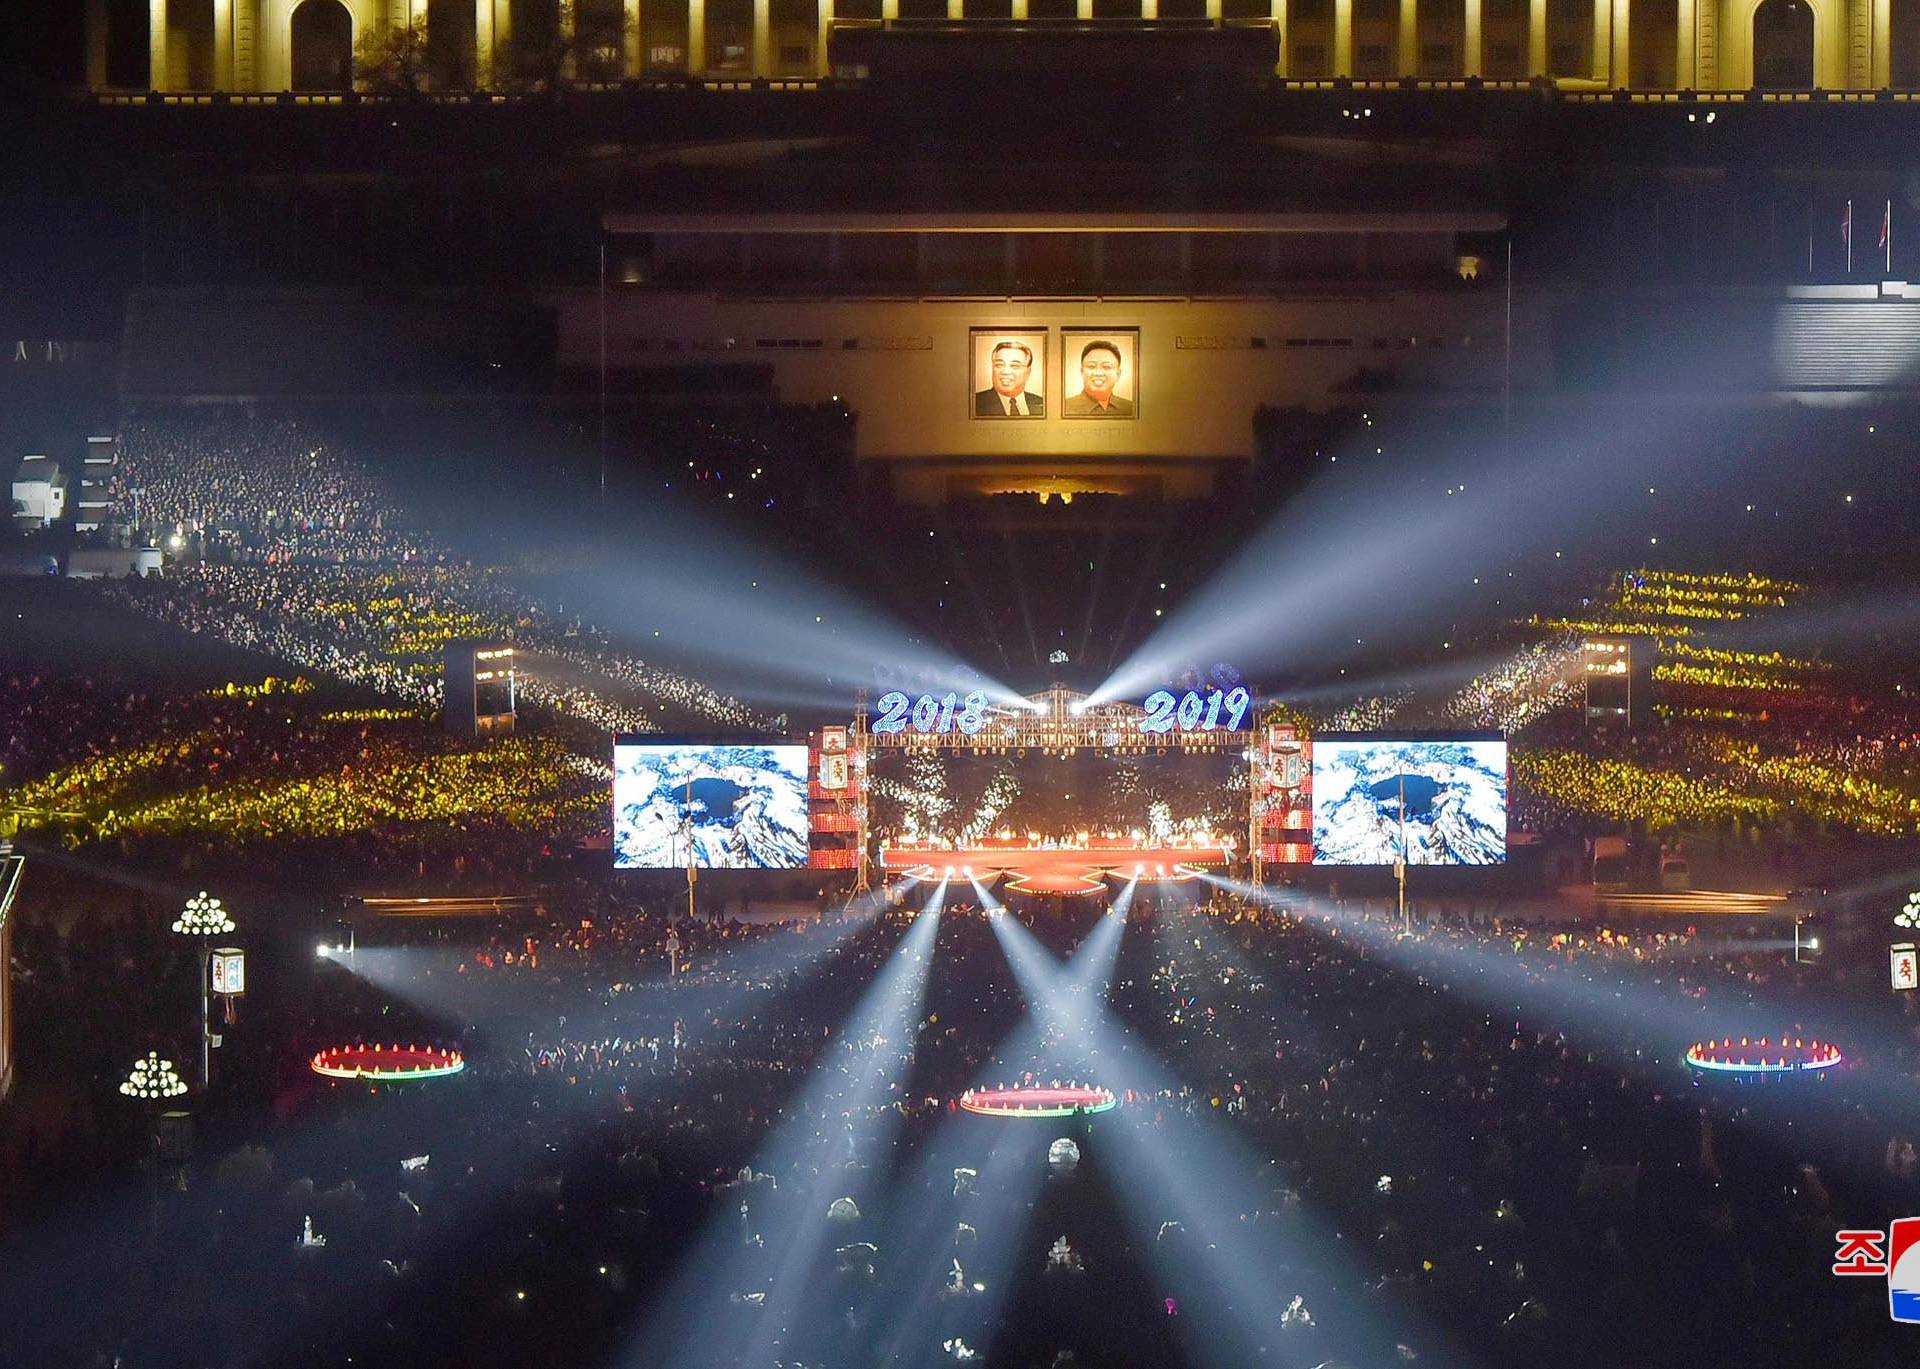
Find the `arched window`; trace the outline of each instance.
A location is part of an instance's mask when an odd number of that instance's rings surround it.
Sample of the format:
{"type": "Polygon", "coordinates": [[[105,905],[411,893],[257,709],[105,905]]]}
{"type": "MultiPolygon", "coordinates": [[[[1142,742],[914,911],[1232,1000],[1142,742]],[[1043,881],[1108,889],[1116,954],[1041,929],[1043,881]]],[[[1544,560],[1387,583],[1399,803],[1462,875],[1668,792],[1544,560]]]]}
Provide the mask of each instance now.
{"type": "Polygon", "coordinates": [[[1813,86],[1814,58],[1814,19],[1811,7],[1805,0],[1763,0],[1755,11],[1753,22],[1754,86],[1763,89],[1807,89],[1813,86]]]}
{"type": "Polygon", "coordinates": [[[293,89],[307,91],[342,90],[352,88],[353,30],[351,15],[340,0],[303,0],[292,13],[290,40],[293,89]]]}

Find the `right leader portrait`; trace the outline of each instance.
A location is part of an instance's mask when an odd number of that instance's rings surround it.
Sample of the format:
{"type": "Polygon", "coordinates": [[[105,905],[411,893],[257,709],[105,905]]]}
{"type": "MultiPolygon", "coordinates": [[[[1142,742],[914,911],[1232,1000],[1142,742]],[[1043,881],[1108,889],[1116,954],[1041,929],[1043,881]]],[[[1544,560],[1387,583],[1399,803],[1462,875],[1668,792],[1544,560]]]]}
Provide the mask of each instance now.
{"type": "Polygon", "coordinates": [[[1061,414],[1071,420],[1135,419],[1138,415],[1139,379],[1137,370],[1139,329],[1066,329],[1062,330],[1061,414]]]}

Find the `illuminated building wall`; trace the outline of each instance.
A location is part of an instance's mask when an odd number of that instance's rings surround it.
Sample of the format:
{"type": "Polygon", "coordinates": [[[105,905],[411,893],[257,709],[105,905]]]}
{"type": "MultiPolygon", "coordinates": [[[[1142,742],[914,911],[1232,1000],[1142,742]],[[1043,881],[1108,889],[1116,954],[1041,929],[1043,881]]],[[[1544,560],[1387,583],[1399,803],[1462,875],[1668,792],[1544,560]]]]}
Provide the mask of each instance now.
{"type": "MultiPolygon", "coordinates": [[[[363,35],[413,23],[428,33],[430,87],[502,89],[531,79],[546,53],[566,49],[559,67],[570,80],[603,81],[689,74],[714,79],[811,79],[828,75],[828,37],[832,27],[917,19],[1026,19],[1028,0],[586,0],[565,8],[555,0],[149,0],[146,6],[86,0],[89,84],[95,89],[269,91],[338,89],[354,79],[352,53],[363,35]],[[109,52],[136,51],[145,36],[145,70],[110,69],[109,52]],[[138,20],[142,34],[119,31],[138,20]]],[[[1102,0],[1099,19],[1187,19],[1270,27],[1277,40],[1277,75],[1297,80],[1331,79],[1456,81],[1549,78],[1573,88],[1743,90],[1753,87],[1854,89],[1920,86],[1920,14],[1891,0],[1134,0],[1124,15],[1102,0]]],[[[1076,15],[1096,24],[1094,0],[1076,0],[1076,15]]]]}
{"type": "MultiPolygon", "coordinates": [[[[1398,214],[987,217],[960,215],[852,216],[613,216],[606,317],[609,389],[654,392],[688,373],[763,375],[783,403],[846,405],[854,415],[856,457],[888,464],[895,492],[913,502],[938,502],[961,493],[1204,495],[1222,465],[1245,464],[1253,454],[1255,410],[1263,406],[1324,409],[1382,383],[1444,403],[1472,403],[1498,394],[1503,372],[1503,294],[1490,274],[1463,282],[1456,245],[1460,233],[1498,231],[1495,214],[1398,214]],[[990,357],[1004,343],[1030,359],[1020,414],[1005,413],[995,396],[990,357]],[[1119,369],[1115,405],[1095,406],[1083,398],[1088,351],[1111,345],[1119,369]]],[[[599,292],[584,289],[561,297],[557,367],[590,383],[599,363],[599,292]]],[[[1515,344],[1531,382],[1545,379],[1543,325],[1531,304],[1516,313],[1515,344]]]]}

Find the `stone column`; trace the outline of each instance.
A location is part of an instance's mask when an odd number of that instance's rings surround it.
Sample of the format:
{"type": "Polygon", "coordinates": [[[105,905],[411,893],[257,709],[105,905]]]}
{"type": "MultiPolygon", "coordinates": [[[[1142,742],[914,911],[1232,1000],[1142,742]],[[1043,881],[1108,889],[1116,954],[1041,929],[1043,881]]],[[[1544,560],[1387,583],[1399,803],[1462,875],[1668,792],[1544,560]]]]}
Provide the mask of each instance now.
{"type": "Polygon", "coordinates": [[[1612,0],[1612,42],[1610,66],[1610,85],[1617,90],[1632,85],[1630,24],[1630,0],[1612,0]]]}
{"type": "Polygon", "coordinates": [[[1698,88],[1695,58],[1696,0],[1677,0],[1676,51],[1675,84],[1682,89],[1698,88]]]}
{"type": "Polygon", "coordinates": [[[474,84],[476,88],[484,89],[496,85],[494,69],[494,20],[492,0],[475,0],[474,84]]]}
{"type": "Polygon", "coordinates": [[[1352,0],[1334,0],[1334,46],[1332,75],[1352,77],[1353,72],[1353,25],[1352,0]]]}
{"type": "Polygon", "coordinates": [[[751,73],[757,79],[766,79],[772,75],[770,0],[752,0],[751,73]]]}
{"type": "Polygon", "coordinates": [[[149,6],[150,20],[150,88],[157,91],[170,89],[167,0],[150,0],[149,6]]]}
{"type": "Polygon", "coordinates": [[[216,90],[231,90],[235,88],[234,75],[234,28],[236,0],[212,0],[213,85],[216,90]]]}
{"type": "Polygon", "coordinates": [[[704,75],[707,69],[707,46],[705,0],[688,0],[687,39],[687,67],[690,75],[704,75]]]}
{"type": "Polygon", "coordinates": [[[1419,76],[1419,48],[1417,14],[1417,0],[1399,0],[1395,52],[1395,76],[1419,76]]]}
{"type": "Polygon", "coordinates": [[[1593,0],[1593,38],[1591,52],[1590,77],[1596,81],[1610,84],[1612,76],[1612,49],[1611,38],[1612,0],[1593,0]]]}
{"type": "Polygon", "coordinates": [[[1287,9],[1287,0],[1270,0],[1270,17],[1277,40],[1276,74],[1283,77],[1287,74],[1289,65],[1288,38],[1286,29],[1287,9]]]}
{"type": "Polygon", "coordinates": [[[1696,0],[1696,68],[1699,89],[1720,89],[1719,24],[1718,0],[1696,0]]]}
{"type": "Polygon", "coordinates": [[[260,64],[261,18],[259,11],[261,0],[234,0],[234,80],[236,89],[246,91],[258,91],[262,85],[260,64]]]}
{"type": "Polygon", "coordinates": [[[1873,87],[1884,89],[1891,85],[1890,37],[1891,33],[1891,0],[1857,0],[1871,5],[1870,70],[1870,82],[1873,87]]]}
{"type": "Polygon", "coordinates": [[[834,0],[816,0],[817,6],[816,74],[824,78],[831,74],[829,46],[834,0]]]}
{"type": "Polygon", "coordinates": [[[1483,11],[1482,0],[1464,0],[1462,74],[1467,77],[1478,77],[1484,75],[1483,54],[1483,11]]]}
{"type": "Polygon", "coordinates": [[[1089,20],[1093,18],[1093,0],[1076,0],[1076,18],[1080,20],[1089,20]]]}
{"type": "Polygon", "coordinates": [[[1218,24],[1223,16],[1223,7],[1222,0],[1206,0],[1205,7],[1205,15],[1208,20],[1218,24]]]}
{"type": "Polygon", "coordinates": [[[647,51],[645,39],[644,17],[641,0],[623,0],[623,71],[628,78],[638,78],[645,74],[647,51]]]}
{"type": "Polygon", "coordinates": [[[1548,71],[1547,17],[1546,0],[1528,0],[1527,73],[1529,77],[1544,76],[1548,71]]]}
{"type": "Polygon", "coordinates": [[[476,82],[492,89],[499,89],[508,84],[512,75],[512,19],[510,0],[476,0],[476,82]]]}

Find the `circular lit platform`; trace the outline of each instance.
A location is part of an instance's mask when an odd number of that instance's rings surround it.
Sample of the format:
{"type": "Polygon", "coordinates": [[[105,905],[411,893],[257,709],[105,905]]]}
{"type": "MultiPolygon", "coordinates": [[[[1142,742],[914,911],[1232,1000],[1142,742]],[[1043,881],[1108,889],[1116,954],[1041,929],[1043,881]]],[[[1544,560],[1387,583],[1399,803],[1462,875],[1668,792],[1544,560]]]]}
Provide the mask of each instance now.
{"type": "Polygon", "coordinates": [[[1045,1087],[974,1089],[962,1094],[958,1100],[960,1108],[979,1115],[999,1117],[1054,1118],[1102,1113],[1117,1106],[1118,1100],[1111,1090],[1098,1087],[1069,1085],[1045,1087]]]}
{"type": "Polygon", "coordinates": [[[401,1082],[438,1078],[461,1072],[466,1065],[462,1053],[456,1050],[410,1045],[355,1045],[330,1048],[316,1053],[309,1062],[313,1073],[329,1078],[381,1082],[401,1082]]]}
{"type": "Polygon", "coordinates": [[[1779,1038],[1726,1038],[1695,1043],[1684,1056],[1685,1065],[1698,1075],[1717,1075],[1752,1078],[1787,1076],[1822,1072],[1839,1064],[1845,1059],[1840,1049],[1831,1043],[1783,1036],[1779,1038]]]}

